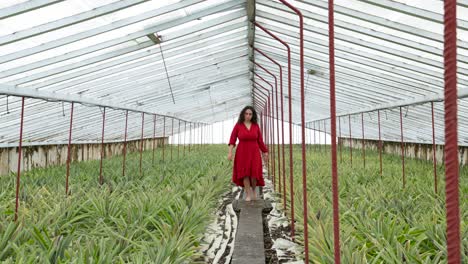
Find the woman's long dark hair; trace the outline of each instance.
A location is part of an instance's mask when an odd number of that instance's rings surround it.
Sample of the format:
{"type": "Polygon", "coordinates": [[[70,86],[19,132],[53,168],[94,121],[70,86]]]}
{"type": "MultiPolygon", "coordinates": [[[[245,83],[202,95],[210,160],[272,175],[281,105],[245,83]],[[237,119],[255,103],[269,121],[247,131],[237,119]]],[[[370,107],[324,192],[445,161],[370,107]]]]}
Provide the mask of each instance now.
{"type": "Polygon", "coordinates": [[[257,123],[257,113],[253,106],[247,106],[243,108],[240,114],[238,119],[238,123],[243,123],[245,120],[244,115],[247,109],[252,111],[252,115],[251,122],[253,123],[257,123]]]}

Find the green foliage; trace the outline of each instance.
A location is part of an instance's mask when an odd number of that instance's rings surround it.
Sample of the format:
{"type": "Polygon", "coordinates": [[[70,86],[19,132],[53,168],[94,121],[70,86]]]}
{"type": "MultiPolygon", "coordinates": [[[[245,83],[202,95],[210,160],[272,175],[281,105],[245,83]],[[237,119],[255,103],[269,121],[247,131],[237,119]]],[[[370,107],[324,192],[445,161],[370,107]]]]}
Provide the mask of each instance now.
{"type": "MultiPolygon", "coordinates": [[[[342,162],[338,151],[339,195],[341,254],[343,263],[447,263],[445,203],[445,183],[444,168],[438,165],[438,178],[439,194],[434,194],[433,163],[406,158],[406,186],[403,190],[402,179],[401,157],[394,155],[383,155],[383,174],[381,178],[378,152],[366,150],[366,168],[362,163],[362,152],[353,148],[353,166],[350,162],[349,148],[345,148],[342,162]]],[[[322,147],[321,151],[308,146],[307,153],[307,171],[309,250],[311,263],[333,263],[333,228],[330,149],[322,147]]],[[[294,146],[294,166],[295,214],[297,231],[297,240],[303,243],[303,212],[301,151],[300,146],[294,146]]],[[[463,263],[468,263],[468,201],[467,197],[468,183],[468,168],[460,167],[460,196],[461,230],[463,263]]],[[[289,168],[287,164],[286,172],[288,176],[289,168]]],[[[290,199],[288,190],[288,209],[290,199]]],[[[288,177],[287,190],[290,188],[288,177]]]]}
{"type": "Polygon", "coordinates": [[[182,146],[178,157],[177,148],[173,148],[173,159],[171,163],[169,149],[166,145],[165,162],[161,159],[162,151],[157,149],[154,166],[152,162],[152,150],[143,154],[142,176],[139,169],[139,153],[127,155],[126,176],[122,176],[122,157],[118,156],[104,160],[104,184],[99,186],[99,161],[73,163],[71,167],[70,184],[70,196],[65,197],[65,166],[60,166],[33,170],[22,174],[19,217],[18,223],[14,223],[15,174],[0,177],[0,262],[15,263],[186,263],[196,256],[199,242],[222,193],[230,190],[230,164],[225,161],[226,146],[209,146],[205,148],[198,147],[189,154],[187,148],[184,157],[182,146]]]}

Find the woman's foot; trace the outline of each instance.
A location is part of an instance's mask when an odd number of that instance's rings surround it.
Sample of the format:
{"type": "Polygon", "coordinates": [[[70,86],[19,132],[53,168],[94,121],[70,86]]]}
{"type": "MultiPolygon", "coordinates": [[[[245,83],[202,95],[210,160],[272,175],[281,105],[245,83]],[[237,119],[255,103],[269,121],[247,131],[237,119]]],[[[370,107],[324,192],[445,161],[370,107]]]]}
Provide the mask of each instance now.
{"type": "Polygon", "coordinates": [[[252,190],[252,200],[257,200],[257,196],[255,190],[252,190]]]}
{"type": "Polygon", "coordinates": [[[249,191],[246,187],[245,192],[246,192],[246,196],[245,201],[249,202],[253,199],[251,198],[252,196],[251,191],[249,191]]]}

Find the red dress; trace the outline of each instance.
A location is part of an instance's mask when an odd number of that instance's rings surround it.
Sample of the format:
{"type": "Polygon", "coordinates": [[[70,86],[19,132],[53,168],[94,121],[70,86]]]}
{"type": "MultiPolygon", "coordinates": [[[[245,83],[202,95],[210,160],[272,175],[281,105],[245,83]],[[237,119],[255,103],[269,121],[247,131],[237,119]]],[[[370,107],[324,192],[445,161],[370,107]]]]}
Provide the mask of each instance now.
{"type": "Polygon", "coordinates": [[[236,150],[234,160],[232,180],[236,185],[244,187],[243,178],[247,176],[257,178],[257,186],[263,186],[265,185],[263,177],[262,162],[260,151],[264,152],[268,152],[268,148],[264,144],[259,125],[255,123],[251,123],[250,130],[249,130],[244,123],[236,123],[230,136],[229,145],[233,145],[236,146],[236,139],[239,138],[239,143],[236,150]]]}

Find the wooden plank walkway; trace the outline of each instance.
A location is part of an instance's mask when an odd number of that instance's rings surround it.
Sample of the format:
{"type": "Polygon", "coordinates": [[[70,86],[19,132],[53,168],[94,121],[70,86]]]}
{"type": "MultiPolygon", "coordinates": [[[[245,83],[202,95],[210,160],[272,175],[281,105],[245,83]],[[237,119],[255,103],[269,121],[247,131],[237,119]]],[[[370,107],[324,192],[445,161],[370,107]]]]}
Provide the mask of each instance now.
{"type": "Polygon", "coordinates": [[[234,253],[232,259],[231,264],[264,264],[265,262],[264,240],[262,211],[270,212],[272,205],[262,199],[247,202],[243,200],[235,200],[233,203],[233,208],[238,212],[240,211],[239,221],[234,246],[234,253]]]}

